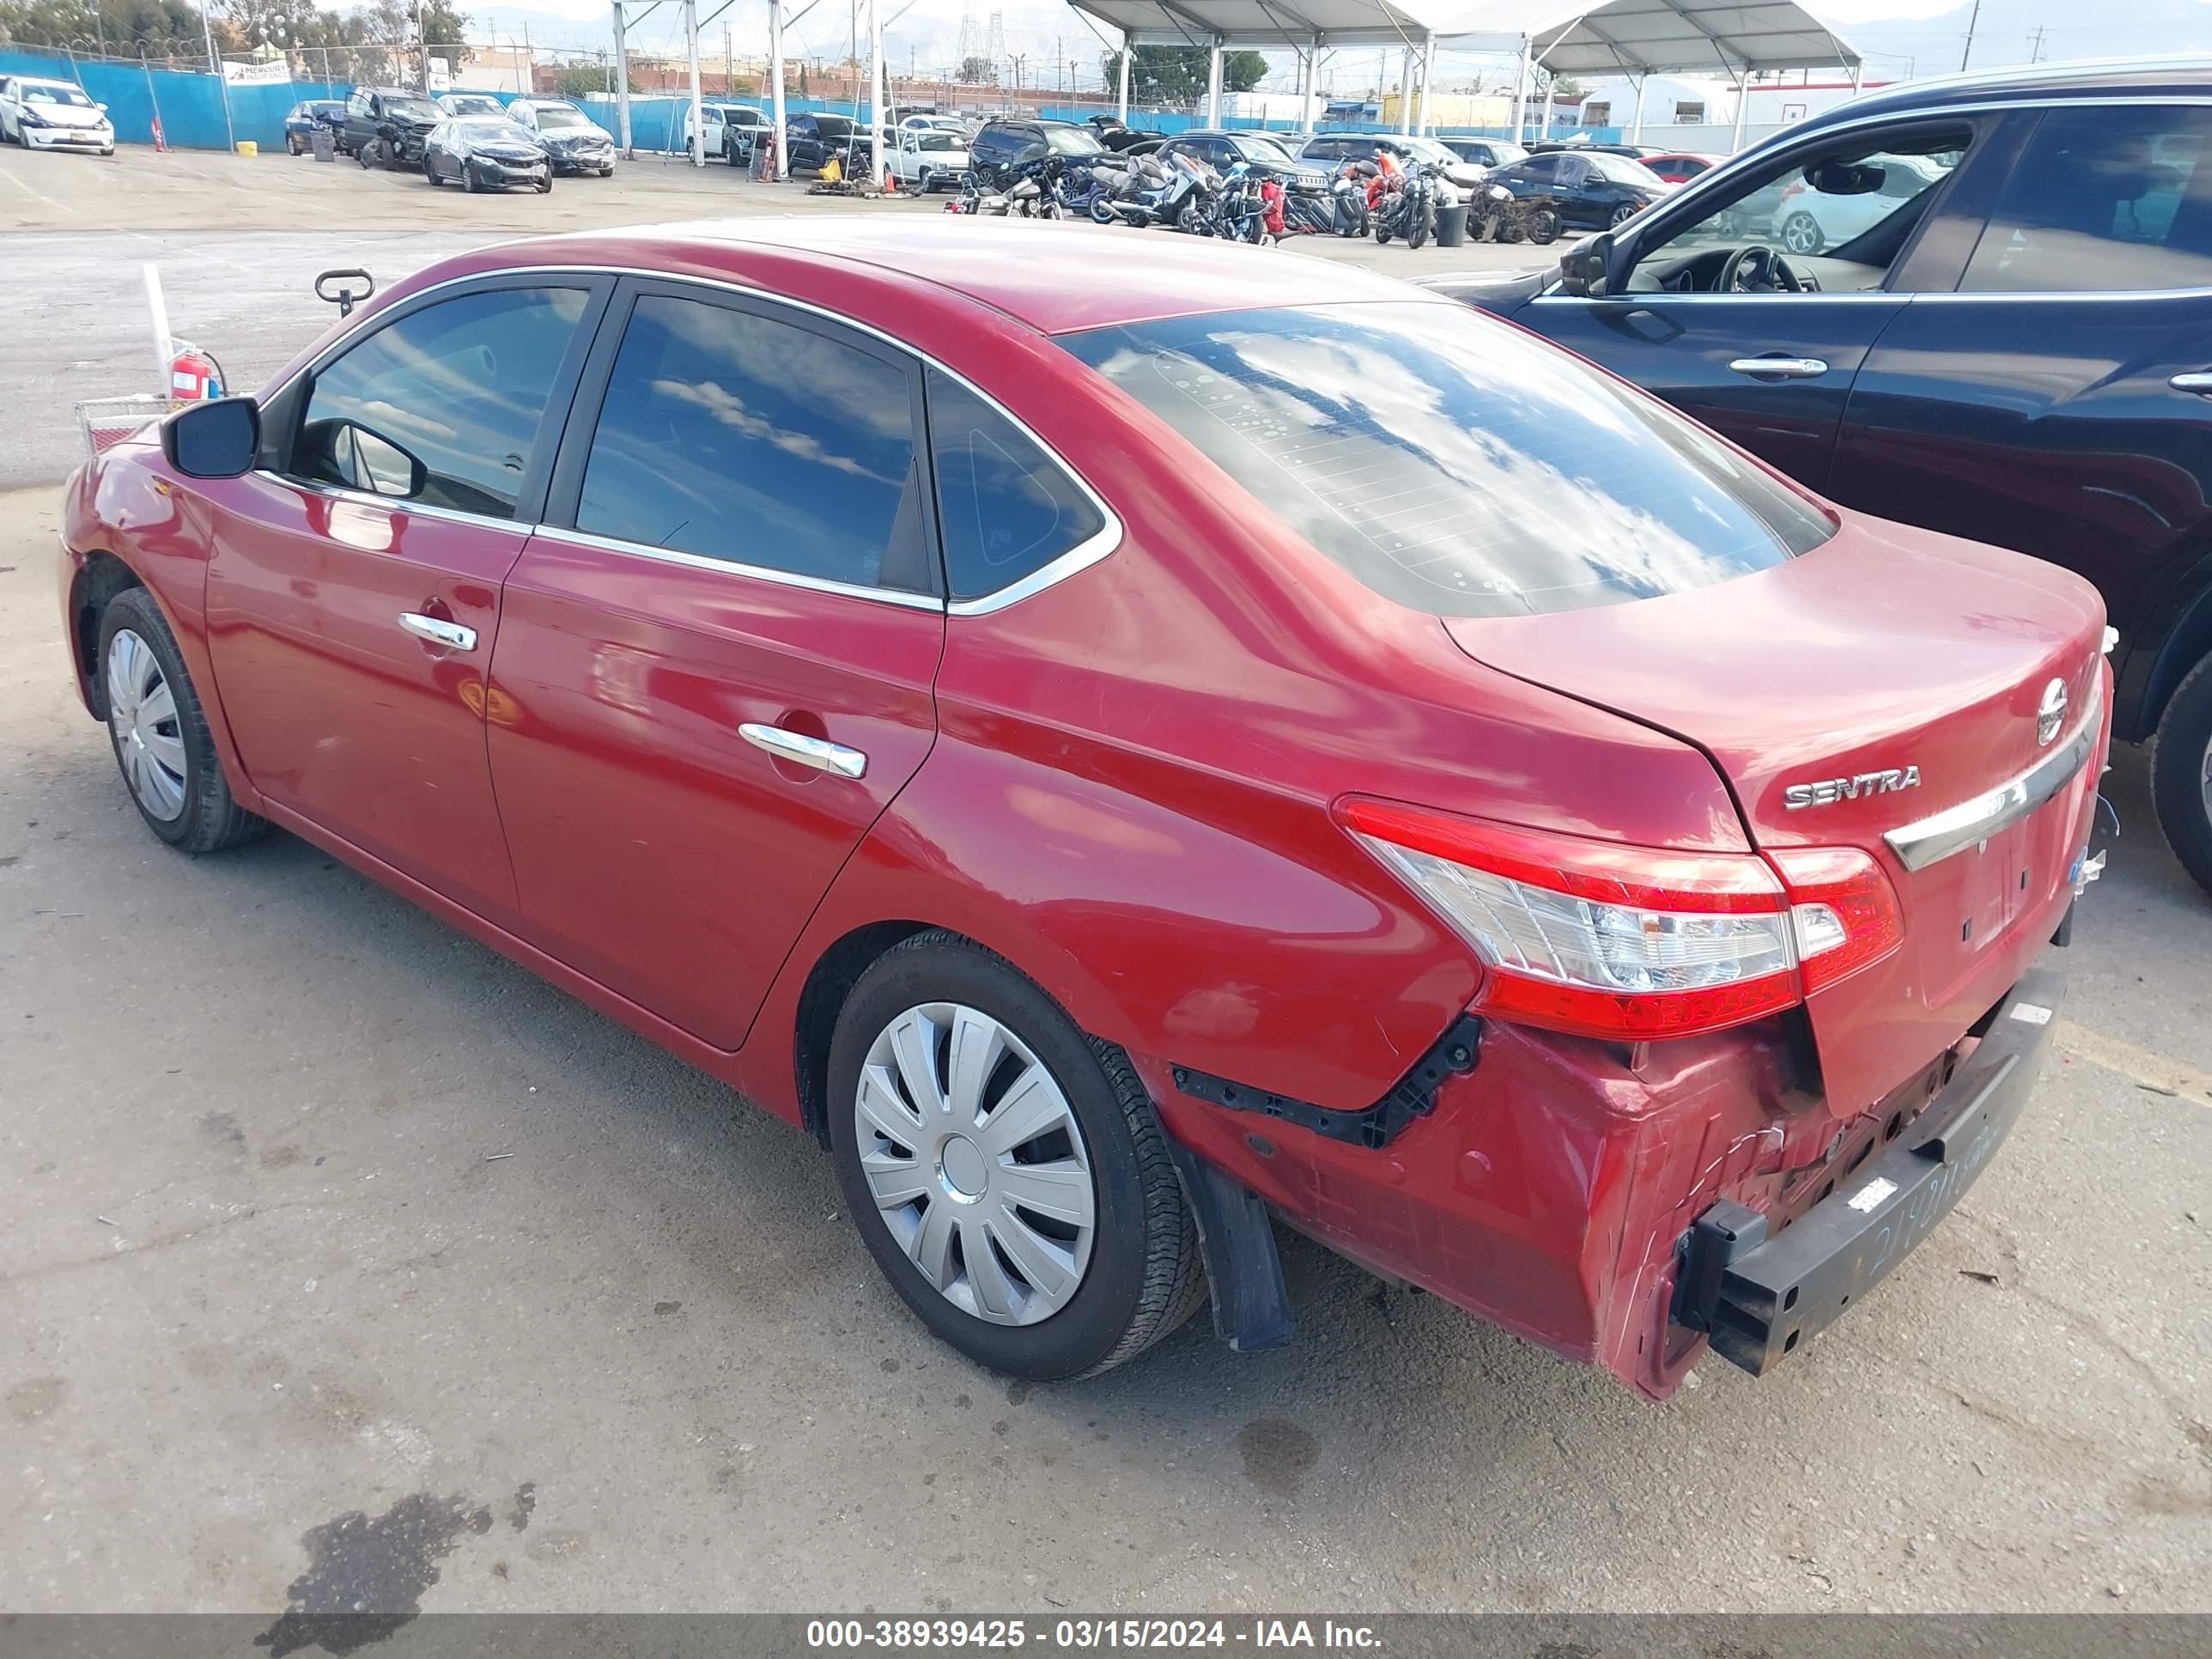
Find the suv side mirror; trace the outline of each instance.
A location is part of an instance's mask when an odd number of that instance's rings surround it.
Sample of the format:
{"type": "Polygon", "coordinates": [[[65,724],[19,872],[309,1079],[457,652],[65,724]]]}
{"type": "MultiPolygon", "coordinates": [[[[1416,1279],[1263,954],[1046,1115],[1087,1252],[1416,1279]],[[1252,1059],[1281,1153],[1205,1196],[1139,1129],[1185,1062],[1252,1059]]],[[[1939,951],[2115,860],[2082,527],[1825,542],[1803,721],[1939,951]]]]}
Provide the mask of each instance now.
{"type": "Polygon", "coordinates": [[[252,470],[259,453],[261,428],[258,405],[252,397],[237,396],[191,404],[174,413],[161,424],[161,439],[165,459],[179,471],[193,478],[239,477],[252,470]]]}
{"type": "Polygon", "coordinates": [[[1614,249],[1613,237],[1608,233],[1603,233],[1579,243],[1559,257],[1560,292],[1574,297],[1601,297],[1607,291],[1614,249]]]}

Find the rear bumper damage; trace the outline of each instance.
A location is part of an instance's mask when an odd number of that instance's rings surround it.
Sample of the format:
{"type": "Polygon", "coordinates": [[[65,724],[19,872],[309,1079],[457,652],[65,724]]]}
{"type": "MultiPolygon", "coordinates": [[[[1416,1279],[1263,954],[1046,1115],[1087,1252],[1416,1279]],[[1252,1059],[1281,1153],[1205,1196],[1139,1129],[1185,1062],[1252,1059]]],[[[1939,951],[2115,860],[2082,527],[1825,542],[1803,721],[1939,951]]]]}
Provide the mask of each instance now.
{"type": "Polygon", "coordinates": [[[1763,1375],[1879,1284],[1927,1237],[1980,1175],[2023,1109],[2039,1072],[2064,988],[2063,975],[2053,969],[2032,969],[1987,1018],[1978,1045],[1905,1134],[1852,1172],[1832,1195],[1770,1235],[1767,1217],[1729,1200],[1717,1201],[1700,1216],[1686,1240],[1674,1310],[1677,1322],[1705,1333],[1715,1352],[1753,1375],[1763,1375]]]}

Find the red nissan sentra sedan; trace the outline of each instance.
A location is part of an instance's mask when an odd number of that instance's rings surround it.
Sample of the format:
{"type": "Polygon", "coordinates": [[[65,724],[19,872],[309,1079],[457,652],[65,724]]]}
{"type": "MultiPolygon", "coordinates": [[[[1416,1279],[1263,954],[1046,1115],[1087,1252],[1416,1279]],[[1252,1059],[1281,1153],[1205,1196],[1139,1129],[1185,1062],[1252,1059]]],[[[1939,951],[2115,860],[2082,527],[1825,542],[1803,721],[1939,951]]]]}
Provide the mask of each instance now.
{"type": "Polygon", "coordinates": [[[433,266],[363,307],[252,398],[198,406],[90,464],[70,484],[61,596],[72,664],[149,828],[195,854],[277,824],[323,847],[820,1137],[881,1268],[924,1322],[983,1365],[1033,1378],[1090,1374],[1138,1354],[1212,1292],[1217,1328],[1242,1347],[1290,1334],[1270,1212],[1358,1261],[1664,1398],[1707,1346],[1759,1372],[1862,1298],[1948,1212],[2022,1109],[2062,988],[2041,957],[2081,888],[2110,701],[2096,592],[2055,567],[1836,510],[1620,380],[1467,307],[1338,266],[1163,238],[1134,258],[1085,228],[879,220],[676,228],[506,244],[433,266]]]}

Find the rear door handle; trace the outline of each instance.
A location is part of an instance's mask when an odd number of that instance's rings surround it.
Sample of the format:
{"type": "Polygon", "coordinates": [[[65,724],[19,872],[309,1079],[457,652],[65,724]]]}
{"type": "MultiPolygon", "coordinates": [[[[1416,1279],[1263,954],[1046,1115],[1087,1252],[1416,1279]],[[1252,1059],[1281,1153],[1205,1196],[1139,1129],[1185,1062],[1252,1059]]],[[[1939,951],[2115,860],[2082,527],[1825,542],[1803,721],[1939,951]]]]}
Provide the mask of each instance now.
{"type": "Polygon", "coordinates": [[[863,751],[772,725],[746,722],[738,727],[739,735],[749,743],[776,757],[815,769],[855,780],[865,776],[868,758],[863,751]]]}
{"type": "Polygon", "coordinates": [[[2212,372],[2188,372],[2176,374],[2171,377],[2168,383],[2172,389],[2206,396],[2212,396],[2212,372]]]}
{"type": "Polygon", "coordinates": [[[402,613],[397,620],[404,629],[428,641],[459,652],[474,651],[477,641],[477,631],[465,626],[418,613],[402,613]]]}
{"type": "Polygon", "coordinates": [[[1827,362],[1815,358],[1775,356],[1755,356],[1734,360],[1728,366],[1735,374],[1780,380],[1804,380],[1821,376],[1829,370],[1827,362]]]}

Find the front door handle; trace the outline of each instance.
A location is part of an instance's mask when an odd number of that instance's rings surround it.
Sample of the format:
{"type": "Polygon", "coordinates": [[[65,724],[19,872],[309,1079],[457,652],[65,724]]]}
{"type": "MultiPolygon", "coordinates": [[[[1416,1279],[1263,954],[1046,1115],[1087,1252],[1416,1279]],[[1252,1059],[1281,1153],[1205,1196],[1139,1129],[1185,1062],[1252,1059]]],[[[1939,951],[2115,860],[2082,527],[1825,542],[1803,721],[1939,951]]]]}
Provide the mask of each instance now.
{"type": "Polygon", "coordinates": [[[468,627],[441,619],[417,613],[402,613],[398,619],[399,625],[407,631],[428,641],[459,652],[474,651],[477,641],[477,631],[468,627]]]}
{"type": "Polygon", "coordinates": [[[2172,389],[2205,396],[2212,396],[2212,372],[2188,372],[2176,374],[2171,377],[2168,383],[2172,389]]]}
{"type": "Polygon", "coordinates": [[[1756,356],[1733,360],[1728,366],[1735,374],[1777,380],[1805,380],[1821,376],[1829,370],[1827,362],[1814,358],[1777,356],[1756,356]]]}
{"type": "Polygon", "coordinates": [[[739,735],[749,743],[780,758],[854,781],[865,776],[868,758],[863,751],[769,724],[747,723],[739,726],[739,735]]]}

